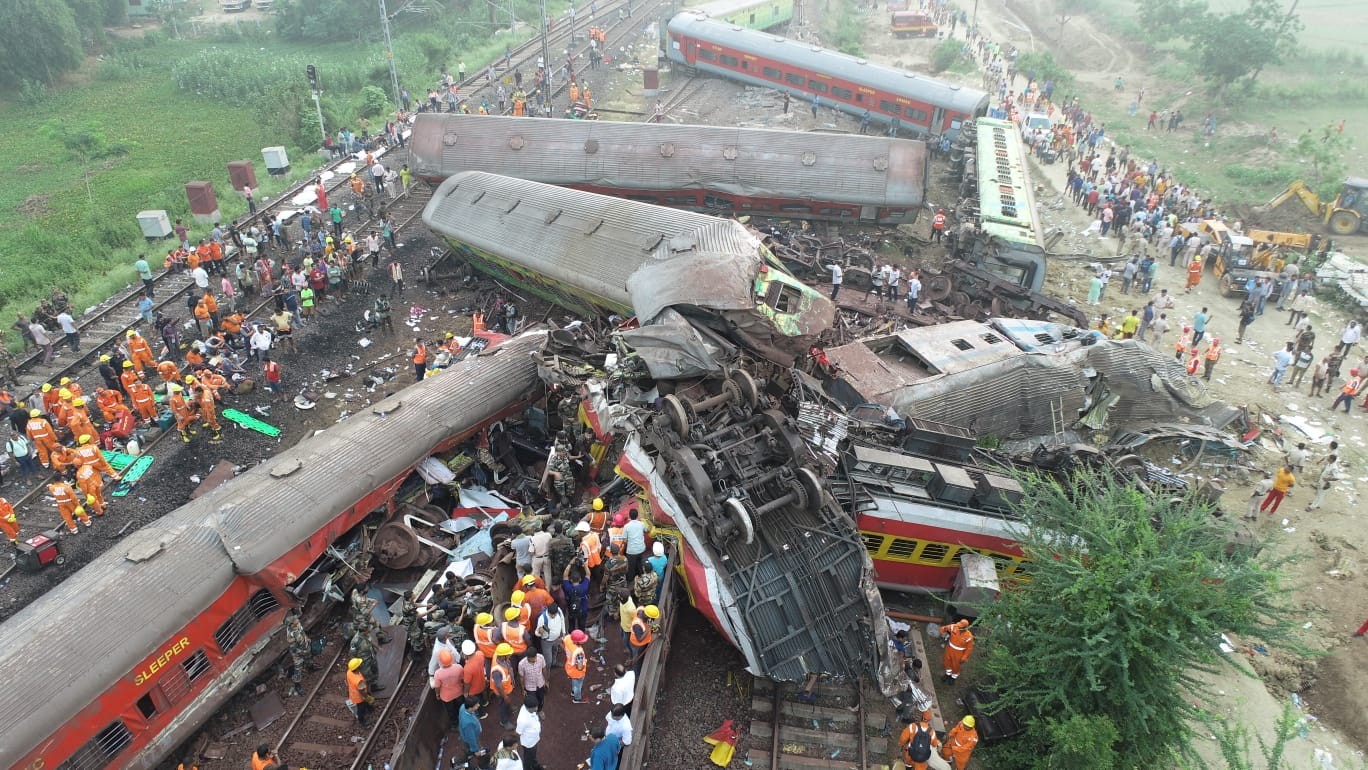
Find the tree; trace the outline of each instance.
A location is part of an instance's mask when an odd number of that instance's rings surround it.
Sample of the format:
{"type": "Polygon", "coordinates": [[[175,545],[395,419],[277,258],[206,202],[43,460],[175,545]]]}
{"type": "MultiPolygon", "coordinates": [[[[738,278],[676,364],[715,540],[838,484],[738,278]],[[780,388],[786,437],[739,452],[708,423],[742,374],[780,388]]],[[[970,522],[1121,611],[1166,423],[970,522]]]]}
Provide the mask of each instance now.
{"type": "Polygon", "coordinates": [[[1349,141],[1331,125],[1326,125],[1319,136],[1310,131],[1301,134],[1292,148],[1292,155],[1311,169],[1310,178],[1311,187],[1324,199],[1333,199],[1339,192],[1348,170],[1346,158],[1349,147],[1349,141]]]}
{"type": "MultiPolygon", "coordinates": [[[[1251,549],[1230,547],[1225,529],[1195,494],[1171,502],[1167,496],[1148,494],[1104,472],[1083,472],[1065,484],[1039,476],[1025,479],[1026,494],[1020,506],[1023,549],[1031,564],[1031,580],[1001,593],[980,615],[987,673],[1002,694],[1001,705],[1037,723],[1051,720],[1066,725],[1075,718],[1107,719],[1116,730],[1115,755],[1122,768],[1173,766],[1172,757],[1188,753],[1195,699],[1205,691],[1196,673],[1215,670],[1229,659],[1217,648],[1225,631],[1277,643],[1291,638],[1290,613],[1283,612],[1278,564],[1265,564],[1251,549]]],[[[1056,748],[1042,743],[1033,753],[1044,756],[1056,748]]],[[[1049,735],[1035,723],[1027,737],[1049,735]]]]}
{"type": "Polygon", "coordinates": [[[1300,20],[1293,14],[1285,12],[1279,0],[1247,0],[1248,6],[1242,11],[1223,14],[1207,13],[1204,18],[1193,20],[1188,29],[1187,36],[1198,55],[1199,69],[1203,76],[1218,92],[1237,84],[1252,86],[1261,70],[1268,65],[1280,63],[1291,50],[1302,27],[1300,20]]]}
{"type": "Polygon", "coordinates": [[[63,3],[50,0],[6,0],[0,3],[0,48],[0,87],[17,88],[27,82],[50,84],[55,82],[64,74],[79,67],[83,57],[80,32],[71,8],[63,3]]]}
{"type": "Polygon", "coordinates": [[[97,122],[92,121],[73,126],[62,119],[54,119],[44,124],[41,130],[44,135],[61,144],[70,156],[81,164],[83,177],[90,205],[94,205],[90,168],[91,161],[127,154],[129,147],[123,143],[109,143],[105,137],[102,126],[97,122]]]}
{"type": "Polygon", "coordinates": [[[1206,0],[1136,0],[1137,10],[1137,18],[1150,43],[1159,43],[1178,38],[1188,37],[1194,26],[1204,23],[1208,15],[1208,5],[1206,0]]]}
{"type": "Polygon", "coordinates": [[[288,39],[329,41],[338,40],[375,39],[379,24],[379,5],[374,2],[361,2],[357,0],[280,0],[274,4],[278,32],[288,39]]]}

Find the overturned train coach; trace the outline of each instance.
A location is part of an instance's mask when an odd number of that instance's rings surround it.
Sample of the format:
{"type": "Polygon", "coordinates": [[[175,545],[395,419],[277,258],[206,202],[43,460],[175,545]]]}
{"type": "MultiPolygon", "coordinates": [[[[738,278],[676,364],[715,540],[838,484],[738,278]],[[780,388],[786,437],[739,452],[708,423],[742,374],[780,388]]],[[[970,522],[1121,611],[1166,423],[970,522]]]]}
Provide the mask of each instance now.
{"type": "Polygon", "coordinates": [[[519,412],[542,392],[532,353],[542,345],[543,334],[528,334],[485,350],[480,368],[456,370],[408,387],[319,435],[304,440],[225,485],[142,528],[0,626],[0,665],[7,683],[0,695],[0,766],[28,769],[152,768],[210,717],[237,689],[267,668],[284,650],[276,632],[286,611],[300,602],[303,578],[328,558],[327,549],[388,502],[419,461],[462,442],[489,423],[519,412]]]}
{"type": "Polygon", "coordinates": [[[482,171],[672,207],[719,213],[897,225],[914,221],[924,204],[929,173],[929,153],[924,142],[884,137],[711,126],[566,120],[528,120],[500,117],[428,113],[417,116],[410,143],[415,175],[436,184],[461,171],[482,171]]]}
{"type": "Polygon", "coordinates": [[[422,214],[425,222],[476,268],[587,317],[605,311],[651,324],[672,311],[746,349],[784,366],[803,356],[834,320],[834,303],[788,273],[754,233],[735,221],[480,172],[462,172],[443,182],[422,214]]]}

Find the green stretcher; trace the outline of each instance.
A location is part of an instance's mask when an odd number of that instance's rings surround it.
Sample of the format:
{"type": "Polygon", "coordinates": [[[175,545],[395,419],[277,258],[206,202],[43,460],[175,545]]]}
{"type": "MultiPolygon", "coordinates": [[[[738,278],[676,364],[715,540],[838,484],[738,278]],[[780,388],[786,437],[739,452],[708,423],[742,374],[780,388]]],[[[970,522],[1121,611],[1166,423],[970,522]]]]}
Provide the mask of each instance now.
{"type": "Polygon", "coordinates": [[[128,467],[136,462],[138,458],[132,455],[121,452],[109,450],[102,450],[103,455],[107,461],[114,469],[117,473],[121,473],[128,467]]]}
{"type": "MultiPolygon", "coordinates": [[[[111,494],[114,498],[127,496],[142,476],[146,473],[153,463],[155,458],[149,455],[143,455],[133,459],[133,461],[122,474],[120,479],[115,485],[111,494]]],[[[110,464],[113,465],[113,459],[110,464]]]]}
{"type": "Polygon", "coordinates": [[[281,433],[281,429],[261,421],[245,413],[235,409],[226,409],[221,413],[222,417],[240,426],[263,434],[269,437],[278,437],[281,433]]]}

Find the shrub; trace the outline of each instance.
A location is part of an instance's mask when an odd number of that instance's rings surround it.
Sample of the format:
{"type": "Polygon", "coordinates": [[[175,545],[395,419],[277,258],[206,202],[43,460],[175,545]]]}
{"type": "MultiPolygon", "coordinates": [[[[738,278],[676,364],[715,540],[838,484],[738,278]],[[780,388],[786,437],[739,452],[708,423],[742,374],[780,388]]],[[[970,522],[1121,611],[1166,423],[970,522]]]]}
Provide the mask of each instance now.
{"type": "Polygon", "coordinates": [[[959,59],[962,53],[962,43],[952,38],[947,38],[939,43],[932,52],[931,63],[933,71],[942,72],[951,68],[959,59]]]}
{"type": "Polygon", "coordinates": [[[389,104],[384,90],[374,85],[367,85],[362,88],[361,93],[362,104],[360,114],[367,117],[373,117],[387,113],[389,109],[389,104]]]}

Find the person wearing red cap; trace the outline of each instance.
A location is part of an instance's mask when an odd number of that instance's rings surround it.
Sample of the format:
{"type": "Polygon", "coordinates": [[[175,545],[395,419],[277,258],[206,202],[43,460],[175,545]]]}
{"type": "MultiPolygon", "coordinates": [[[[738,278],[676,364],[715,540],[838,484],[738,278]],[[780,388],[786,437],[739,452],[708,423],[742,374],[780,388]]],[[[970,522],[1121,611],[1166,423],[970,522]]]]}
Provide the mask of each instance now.
{"type": "Polygon", "coordinates": [[[449,725],[459,725],[459,710],[464,701],[464,669],[454,664],[454,657],[450,649],[442,648],[437,651],[439,667],[431,677],[430,684],[437,697],[443,704],[449,718],[449,725]]]}
{"type": "Polygon", "coordinates": [[[570,680],[572,703],[582,704],[587,702],[582,695],[584,680],[587,673],[587,657],[582,646],[588,641],[588,635],[582,630],[576,629],[567,637],[563,637],[562,641],[565,653],[564,669],[570,680]]]}
{"type": "Polygon", "coordinates": [[[1358,394],[1362,388],[1363,384],[1359,369],[1355,368],[1350,370],[1350,375],[1341,390],[1341,393],[1332,404],[1332,411],[1343,404],[1345,413],[1349,413],[1351,409],[1354,399],[1358,394]]]}

